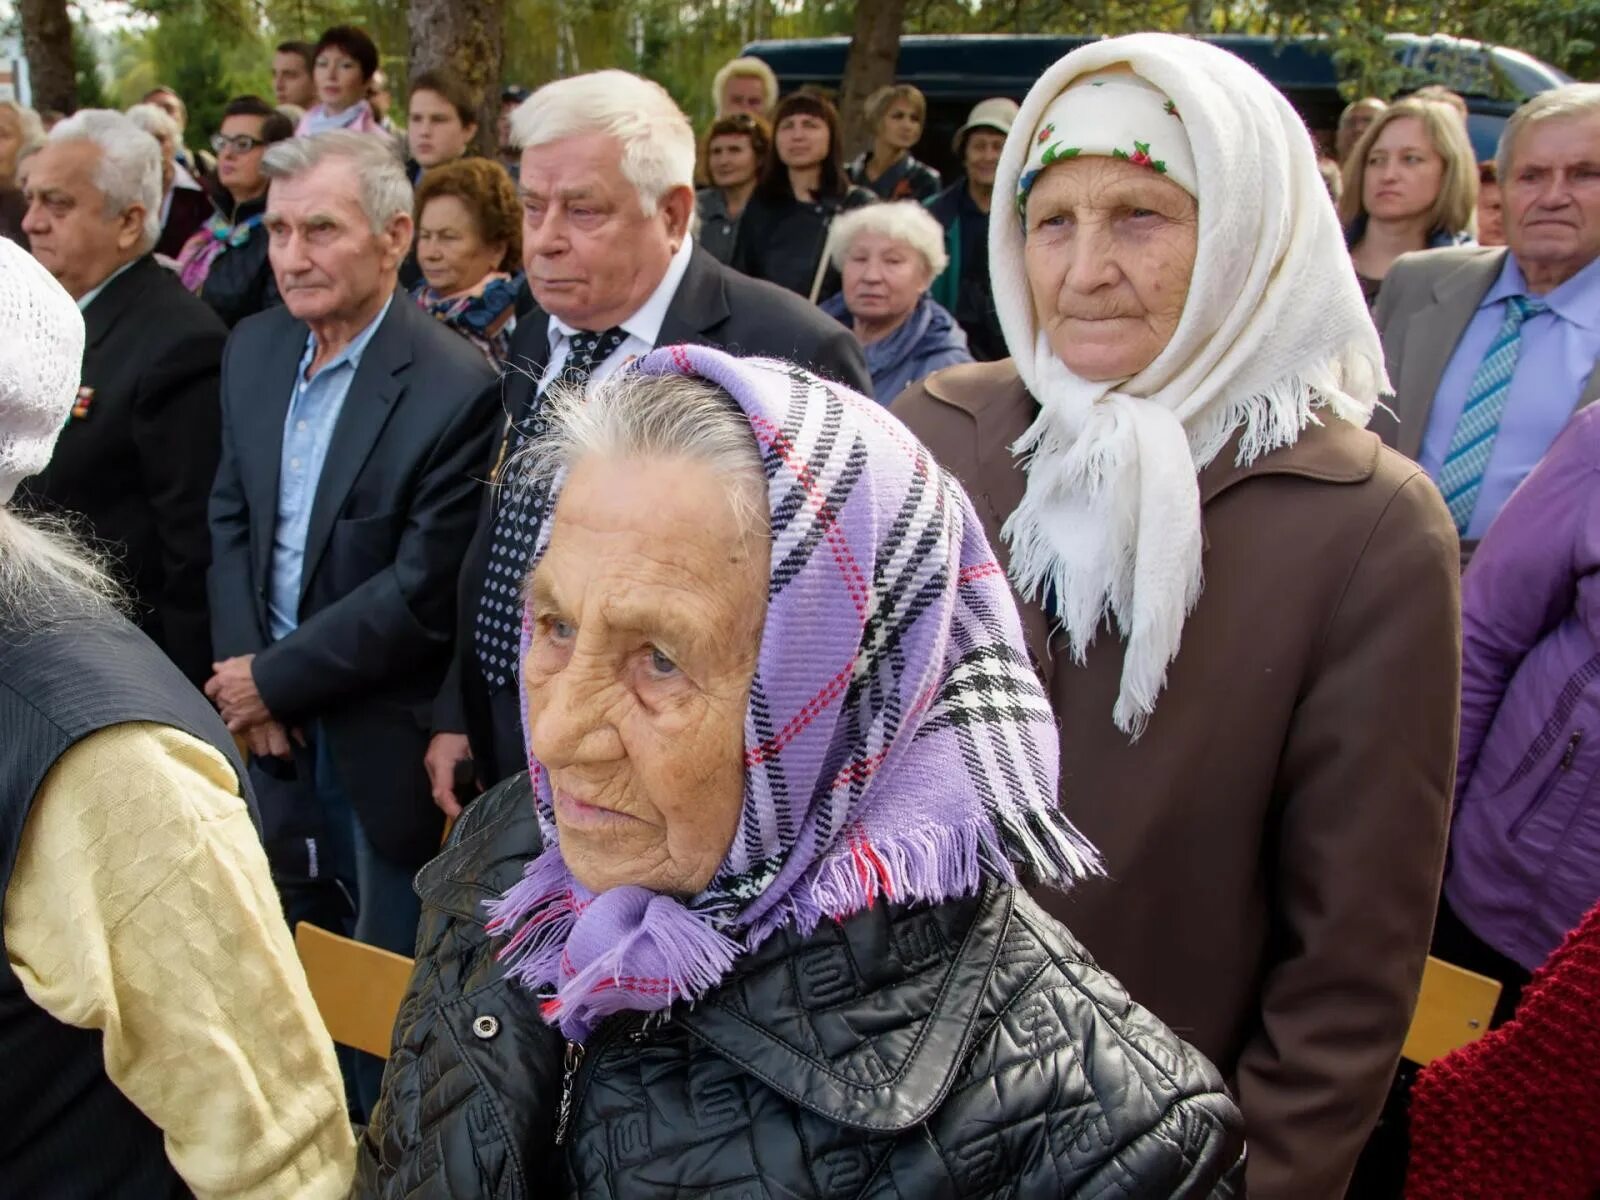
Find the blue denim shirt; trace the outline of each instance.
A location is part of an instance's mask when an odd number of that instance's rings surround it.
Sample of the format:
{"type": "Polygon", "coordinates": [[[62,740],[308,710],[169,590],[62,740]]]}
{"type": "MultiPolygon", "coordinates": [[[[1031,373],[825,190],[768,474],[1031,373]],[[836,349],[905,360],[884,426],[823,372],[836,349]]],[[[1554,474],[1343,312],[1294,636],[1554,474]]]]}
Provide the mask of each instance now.
{"type": "Polygon", "coordinates": [[[377,316],[339,353],[308,379],[307,373],[315,353],[315,338],[309,332],[286,417],[283,439],[278,500],[268,592],[269,635],[276,642],[297,628],[303,581],[304,556],[309,520],[328,449],[346,398],[364,352],[394,302],[392,295],[377,316]]]}

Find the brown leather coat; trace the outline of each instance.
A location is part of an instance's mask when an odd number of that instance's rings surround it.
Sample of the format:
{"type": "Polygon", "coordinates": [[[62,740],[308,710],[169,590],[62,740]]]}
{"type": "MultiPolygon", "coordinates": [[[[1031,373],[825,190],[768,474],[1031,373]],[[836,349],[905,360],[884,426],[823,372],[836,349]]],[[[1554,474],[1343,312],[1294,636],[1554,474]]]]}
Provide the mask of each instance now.
{"type": "MultiPolygon", "coordinates": [[[[1037,605],[1022,604],[1024,626],[1061,723],[1062,800],[1077,826],[1102,849],[1110,877],[1042,900],[1133,995],[1216,1062],[1241,1101],[1249,1140],[1247,1176],[1251,1200],[1338,1200],[1380,1109],[1415,1005],[1443,868],[1455,756],[1460,645],[1456,533],[1432,482],[1370,433],[1333,418],[1243,469],[1229,446],[1202,473],[1205,588],[1184,629],[1182,645],[1142,739],[1132,744],[1110,718],[1123,665],[1122,641],[1107,630],[1077,666],[1037,605]]],[[[1023,496],[1025,478],[1008,449],[1037,411],[1009,361],[951,368],[906,391],[892,408],[967,486],[1002,564],[1008,557],[999,529],[1023,496]]]]}

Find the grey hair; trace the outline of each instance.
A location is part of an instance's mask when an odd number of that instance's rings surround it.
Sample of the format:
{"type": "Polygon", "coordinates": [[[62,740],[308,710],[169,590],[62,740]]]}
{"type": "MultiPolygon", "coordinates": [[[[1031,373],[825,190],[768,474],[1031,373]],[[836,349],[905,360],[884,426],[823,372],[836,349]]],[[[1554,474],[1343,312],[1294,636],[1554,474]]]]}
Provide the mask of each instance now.
{"type": "Polygon", "coordinates": [[[609,459],[684,459],[704,464],[728,483],[729,497],[744,535],[770,536],[770,516],[762,456],[748,419],[727,391],[706,379],[677,375],[649,375],[625,370],[598,383],[587,396],[581,387],[553,387],[542,405],[549,431],[510,462],[506,484],[519,489],[543,485],[553,494],[563,477],[582,459],[593,456],[609,459]]]}
{"type": "Polygon", "coordinates": [[[1526,127],[1551,119],[1592,117],[1600,114],[1600,83],[1573,83],[1542,92],[1523,104],[1512,114],[1502,132],[1498,146],[1496,162],[1497,178],[1503,186],[1509,183],[1516,141],[1526,127]]]}
{"type": "Polygon", "coordinates": [[[375,234],[381,233],[397,215],[410,216],[414,205],[414,193],[394,144],[385,138],[342,129],[307,137],[298,137],[274,143],[265,150],[260,170],[270,180],[288,180],[303,174],[328,161],[345,161],[352,167],[359,182],[360,204],[375,234]]]}
{"type": "Polygon", "coordinates": [[[0,625],[13,632],[29,633],[72,618],[109,615],[119,610],[125,602],[124,593],[103,562],[80,541],[65,522],[57,518],[22,515],[0,505],[0,625]]]}
{"type": "Polygon", "coordinates": [[[21,144],[18,153],[18,161],[44,144],[46,135],[41,118],[35,110],[10,99],[0,99],[0,111],[10,112],[18,122],[21,144]]]}
{"type": "Polygon", "coordinates": [[[602,135],[614,137],[622,144],[621,173],[636,190],[646,215],[653,215],[662,199],[675,188],[693,188],[696,150],[693,128],[677,104],[660,84],[614,68],[572,77],[542,86],[517,108],[511,118],[512,139],[518,149],[533,148],[575,136],[602,135]]]}
{"type": "Polygon", "coordinates": [[[178,124],[167,112],[152,103],[142,103],[129,107],[125,113],[129,120],[145,132],[156,138],[160,142],[164,141],[176,148],[182,143],[182,132],[178,124]]]}
{"type": "Polygon", "coordinates": [[[829,250],[834,265],[841,270],[855,240],[863,234],[875,234],[905,244],[925,259],[932,279],[941,275],[950,264],[942,226],[922,204],[913,199],[865,206],[840,215],[833,223],[829,239],[829,250]]]}
{"type": "Polygon", "coordinates": [[[46,137],[50,146],[73,141],[88,141],[101,151],[94,173],[94,184],[106,197],[106,216],[114,218],[136,204],[144,208],[143,238],[138,252],[142,255],[153,249],[161,237],[161,221],[163,156],[158,141],[122,113],[101,109],[88,109],[62,120],[46,137]]]}

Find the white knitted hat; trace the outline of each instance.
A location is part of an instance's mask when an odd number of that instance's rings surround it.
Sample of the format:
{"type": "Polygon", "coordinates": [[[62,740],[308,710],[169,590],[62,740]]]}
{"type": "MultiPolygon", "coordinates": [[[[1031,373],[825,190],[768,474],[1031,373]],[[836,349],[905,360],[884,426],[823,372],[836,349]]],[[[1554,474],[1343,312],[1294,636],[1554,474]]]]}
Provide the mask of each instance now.
{"type": "Polygon", "coordinates": [[[9,502],[22,480],[41,471],[49,461],[55,442],[70,414],[78,392],[86,333],[81,313],[70,295],[33,257],[10,240],[0,236],[0,505],[9,502]]]}

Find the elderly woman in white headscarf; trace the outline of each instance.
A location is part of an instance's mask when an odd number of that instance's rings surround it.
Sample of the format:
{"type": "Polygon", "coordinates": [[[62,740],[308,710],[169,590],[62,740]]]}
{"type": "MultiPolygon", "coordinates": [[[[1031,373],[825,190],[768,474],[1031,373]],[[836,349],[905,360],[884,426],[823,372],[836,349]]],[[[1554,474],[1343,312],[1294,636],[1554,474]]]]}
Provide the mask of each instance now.
{"type": "Polygon", "coordinates": [[[1300,118],[1261,76],[1224,50],[1163,34],[1096,42],[1063,58],[1032,89],[1009,136],[998,174],[989,245],[996,304],[1012,360],[946,369],[904,394],[894,408],[968,487],[1020,596],[1031,648],[1061,725],[1062,805],[1105,854],[1108,876],[1046,903],[1132,992],[1223,1068],[1246,1113],[1251,1200],[1339,1198],[1384,1098],[1412,1013],[1434,913],[1451,795],[1459,668],[1457,546],[1444,505],[1428,479],[1364,428],[1386,384],[1380,350],[1300,118]]]}

